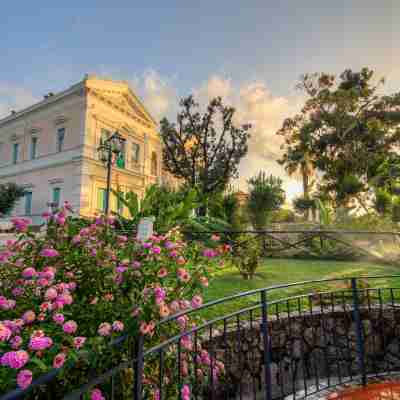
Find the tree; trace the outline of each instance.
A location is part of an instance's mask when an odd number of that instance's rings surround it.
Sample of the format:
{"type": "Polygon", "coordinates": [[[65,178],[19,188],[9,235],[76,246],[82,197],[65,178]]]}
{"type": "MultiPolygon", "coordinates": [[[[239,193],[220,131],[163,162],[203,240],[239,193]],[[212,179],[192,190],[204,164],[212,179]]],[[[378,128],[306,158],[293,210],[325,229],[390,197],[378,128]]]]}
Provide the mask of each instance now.
{"type": "Polygon", "coordinates": [[[237,127],[233,121],[235,108],[223,105],[222,99],[218,97],[210,101],[206,111],[202,115],[198,110],[198,106],[193,97],[190,96],[181,100],[180,105],[182,109],[177,116],[177,123],[171,123],[165,117],[161,122],[160,134],[164,145],[163,150],[164,168],[173,175],[186,181],[188,185],[194,188],[202,195],[205,206],[201,210],[200,214],[205,216],[207,209],[207,202],[210,195],[217,192],[222,192],[231,179],[237,177],[239,161],[247,154],[250,125],[246,124],[237,127]]]}
{"type": "Polygon", "coordinates": [[[276,211],[281,207],[285,200],[285,193],[282,187],[282,180],[279,178],[271,175],[267,177],[266,173],[260,170],[259,174],[251,178],[247,181],[249,189],[248,188],[249,195],[247,205],[249,218],[254,228],[258,230],[265,229],[269,218],[272,211],[276,211]]]}
{"type": "Polygon", "coordinates": [[[12,211],[16,203],[20,198],[24,196],[25,190],[21,187],[14,183],[6,183],[4,184],[0,184],[0,216],[5,215],[12,211]]]}
{"type": "Polygon", "coordinates": [[[296,149],[302,149],[303,141],[300,132],[307,136],[306,142],[312,166],[322,173],[318,190],[335,202],[337,206],[346,206],[354,199],[368,212],[368,201],[371,196],[371,186],[370,181],[374,176],[380,164],[388,157],[394,154],[399,143],[400,133],[399,123],[400,119],[400,93],[387,96],[378,95],[384,80],[375,83],[373,71],[364,67],[359,73],[347,69],[338,77],[325,73],[307,74],[302,77],[298,86],[308,97],[300,113],[293,118],[287,119],[278,133],[285,136],[285,154],[282,161],[288,169],[296,160],[296,149]]]}

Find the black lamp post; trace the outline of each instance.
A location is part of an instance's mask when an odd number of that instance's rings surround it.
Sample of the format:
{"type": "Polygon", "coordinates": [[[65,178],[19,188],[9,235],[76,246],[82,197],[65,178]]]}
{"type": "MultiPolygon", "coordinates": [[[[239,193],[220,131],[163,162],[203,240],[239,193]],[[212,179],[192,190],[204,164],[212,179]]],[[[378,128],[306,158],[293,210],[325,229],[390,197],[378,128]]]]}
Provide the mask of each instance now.
{"type": "Polygon", "coordinates": [[[107,185],[106,192],[105,215],[107,216],[109,212],[110,197],[111,181],[112,163],[113,153],[117,159],[121,153],[125,140],[116,130],[111,136],[104,140],[100,147],[98,149],[100,156],[101,161],[106,165],[107,171],[107,185]]]}

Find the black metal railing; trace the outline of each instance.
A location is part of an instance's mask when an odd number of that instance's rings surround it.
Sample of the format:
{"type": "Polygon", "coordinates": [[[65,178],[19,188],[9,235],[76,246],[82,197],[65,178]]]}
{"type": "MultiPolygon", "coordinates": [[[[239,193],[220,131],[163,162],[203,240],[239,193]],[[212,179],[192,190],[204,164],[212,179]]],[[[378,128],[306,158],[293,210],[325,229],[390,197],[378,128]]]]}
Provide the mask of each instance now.
{"type": "Polygon", "coordinates": [[[17,390],[1,396],[1,400],[25,398],[40,399],[88,399],[90,391],[95,387],[101,389],[106,399],[186,399],[185,394],[189,390],[191,399],[300,399],[351,382],[366,384],[369,378],[400,373],[400,284],[400,275],[375,276],[316,280],[282,285],[249,291],[213,301],[199,307],[167,317],[158,324],[162,339],[159,343],[149,345],[148,338],[125,335],[112,343],[113,350],[121,353],[114,365],[106,370],[88,371],[84,385],[69,393],[62,394],[62,378],[57,377],[58,370],[37,379],[26,392],[17,390]],[[168,335],[176,322],[189,314],[193,317],[200,317],[197,326],[190,326],[185,331],[168,335]]]}

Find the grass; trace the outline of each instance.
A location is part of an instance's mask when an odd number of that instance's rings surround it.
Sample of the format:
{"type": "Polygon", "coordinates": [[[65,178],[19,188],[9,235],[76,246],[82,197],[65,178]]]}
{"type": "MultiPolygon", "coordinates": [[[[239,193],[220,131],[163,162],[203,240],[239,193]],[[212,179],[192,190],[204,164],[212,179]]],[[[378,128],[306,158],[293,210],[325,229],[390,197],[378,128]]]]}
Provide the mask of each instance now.
{"type": "MultiPolygon", "coordinates": [[[[205,296],[205,302],[214,300],[246,291],[277,285],[310,280],[343,278],[355,276],[400,274],[400,267],[366,262],[355,262],[312,260],[280,259],[265,259],[252,280],[244,280],[234,266],[226,266],[216,273],[210,284],[205,296]]],[[[249,297],[233,300],[204,311],[206,319],[212,317],[235,311],[252,304],[259,300],[259,294],[249,297]]],[[[338,287],[341,283],[320,283],[297,287],[273,290],[269,296],[270,300],[293,295],[329,289],[338,287]]],[[[400,287],[400,278],[387,279],[383,278],[372,282],[372,286],[387,287],[400,287]]]]}

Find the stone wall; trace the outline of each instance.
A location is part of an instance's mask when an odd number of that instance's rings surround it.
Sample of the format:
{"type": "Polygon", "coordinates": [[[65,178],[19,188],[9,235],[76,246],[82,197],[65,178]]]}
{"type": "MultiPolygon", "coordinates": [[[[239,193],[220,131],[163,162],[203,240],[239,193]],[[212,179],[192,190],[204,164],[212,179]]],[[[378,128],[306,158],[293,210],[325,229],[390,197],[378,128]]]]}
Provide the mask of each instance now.
{"type": "MultiPolygon", "coordinates": [[[[300,392],[307,388],[309,393],[327,384],[350,381],[359,374],[356,345],[356,327],[350,306],[330,309],[321,309],[317,312],[291,313],[289,318],[285,313],[270,320],[272,389],[274,398],[282,398],[295,392],[300,392]]],[[[226,334],[216,337],[211,344],[216,356],[226,364],[226,380],[217,398],[232,398],[241,392],[243,398],[255,398],[261,392],[264,380],[263,353],[263,339],[260,329],[260,320],[255,320],[250,327],[250,322],[240,322],[230,327],[226,334]]],[[[365,340],[365,362],[367,373],[382,373],[388,371],[400,370],[400,304],[381,307],[361,307],[361,317],[365,340]]]]}

